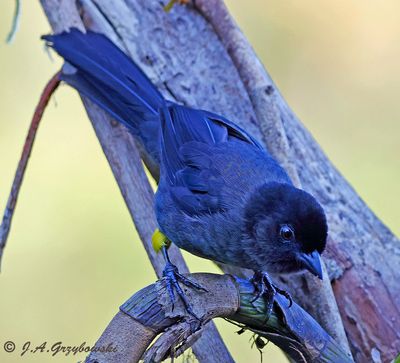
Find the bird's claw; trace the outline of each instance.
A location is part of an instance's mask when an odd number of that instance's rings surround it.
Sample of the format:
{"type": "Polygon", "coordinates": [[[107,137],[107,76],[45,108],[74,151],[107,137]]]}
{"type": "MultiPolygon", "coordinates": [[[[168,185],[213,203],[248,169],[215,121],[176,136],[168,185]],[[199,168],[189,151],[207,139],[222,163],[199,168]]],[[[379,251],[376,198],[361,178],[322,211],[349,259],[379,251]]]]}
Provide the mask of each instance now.
{"type": "Polygon", "coordinates": [[[163,276],[166,282],[166,287],[172,303],[172,310],[174,310],[175,296],[175,290],[182,301],[188,314],[195,318],[195,319],[199,321],[199,327],[201,323],[201,319],[195,314],[191,305],[187,299],[185,292],[182,289],[179,283],[181,283],[189,287],[193,288],[207,292],[208,290],[203,287],[199,284],[189,279],[183,275],[179,273],[178,268],[170,262],[168,261],[165,267],[163,272],[163,276]]]}
{"type": "Polygon", "coordinates": [[[266,315],[268,319],[272,311],[274,299],[276,294],[278,293],[284,296],[288,299],[290,308],[292,305],[292,299],[290,294],[286,291],[279,288],[273,284],[270,278],[267,273],[263,272],[256,271],[250,281],[252,282],[255,287],[256,293],[255,297],[251,301],[252,304],[261,297],[265,298],[266,308],[266,315]]]}
{"type": "Polygon", "coordinates": [[[289,292],[285,290],[279,288],[275,285],[273,285],[277,293],[278,293],[285,297],[289,302],[289,303],[288,307],[290,308],[292,306],[293,302],[293,300],[289,292]]]}

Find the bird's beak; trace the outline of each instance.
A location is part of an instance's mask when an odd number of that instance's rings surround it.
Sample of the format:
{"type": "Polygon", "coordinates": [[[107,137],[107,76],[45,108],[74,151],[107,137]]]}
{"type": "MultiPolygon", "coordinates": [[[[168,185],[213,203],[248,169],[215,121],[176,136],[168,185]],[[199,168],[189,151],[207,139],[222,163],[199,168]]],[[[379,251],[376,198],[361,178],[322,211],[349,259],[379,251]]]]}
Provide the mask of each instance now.
{"type": "Polygon", "coordinates": [[[302,253],[298,256],[299,260],[304,267],[314,275],[318,277],[322,280],[322,270],[319,252],[315,251],[310,254],[302,253]]]}

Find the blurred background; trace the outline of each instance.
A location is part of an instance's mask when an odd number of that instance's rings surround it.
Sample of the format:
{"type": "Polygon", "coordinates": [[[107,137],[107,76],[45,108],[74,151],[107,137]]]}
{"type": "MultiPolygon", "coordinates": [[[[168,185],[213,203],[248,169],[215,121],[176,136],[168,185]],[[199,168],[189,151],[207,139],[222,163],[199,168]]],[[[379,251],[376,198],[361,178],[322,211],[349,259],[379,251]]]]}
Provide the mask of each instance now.
{"type": "MultiPolygon", "coordinates": [[[[77,94],[66,86],[61,86],[47,108],[23,185],[0,275],[0,362],[62,362],[83,360],[84,356],[67,357],[38,354],[20,357],[19,350],[25,341],[31,341],[33,346],[61,341],[66,345],[93,344],[122,303],[134,292],[155,280],[155,276],[140,243],[122,198],[77,94]],[[17,346],[15,353],[5,353],[2,346],[6,340],[13,340],[17,346]]],[[[330,158],[372,209],[395,233],[399,234],[400,154],[399,131],[400,110],[398,99],[400,92],[400,3],[396,0],[373,1],[281,0],[228,0],[228,6],[289,103],[317,140],[330,158]]],[[[39,37],[51,30],[37,1],[25,1],[22,5],[21,23],[12,46],[0,40],[0,212],[3,212],[32,113],[44,85],[62,63],[54,54],[50,60],[39,37]]],[[[218,320],[218,325],[237,362],[261,361],[258,351],[251,347],[251,334],[236,335],[238,328],[218,320]]],[[[5,39],[11,24],[15,1],[0,1],[0,38],[5,39]]],[[[210,262],[185,254],[193,271],[218,271],[210,262]]],[[[285,357],[270,343],[265,350],[265,361],[286,362],[285,357]]]]}

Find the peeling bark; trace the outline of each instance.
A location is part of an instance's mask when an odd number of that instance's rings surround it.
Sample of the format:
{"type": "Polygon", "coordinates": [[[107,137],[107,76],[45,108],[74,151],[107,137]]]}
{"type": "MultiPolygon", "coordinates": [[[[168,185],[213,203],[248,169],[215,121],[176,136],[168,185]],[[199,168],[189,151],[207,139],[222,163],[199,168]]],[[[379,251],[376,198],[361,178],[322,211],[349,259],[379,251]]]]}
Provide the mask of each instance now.
{"type": "Polygon", "coordinates": [[[158,362],[170,356],[177,357],[194,343],[210,320],[217,317],[224,317],[269,340],[280,347],[296,362],[312,363],[349,363],[353,362],[350,356],[318,325],[314,319],[295,303],[289,307],[286,298],[280,296],[276,299],[272,313],[267,321],[265,315],[267,307],[264,299],[253,300],[256,292],[253,284],[247,280],[242,280],[229,275],[201,274],[193,274],[187,276],[207,288],[208,292],[200,292],[186,289],[187,296],[193,307],[195,314],[201,318],[204,324],[199,329],[198,320],[189,315],[180,301],[172,311],[165,280],[160,280],[136,293],[121,306],[120,310],[134,321],[134,324],[121,317],[121,313],[117,313],[95,346],[106,346],[113,342],[112,337],[119,334],[121,323],[123,334],[119,340],[116,354],[98,352],[90,354],[86,362],[113,363],[137,362],[141,355],[145,363],[158,362]],[[125,338],[125,325],[131,328],[130,336],[125,338]],[[157,339],[149,349],[149,344],[157,335],[157,339]],[[133,358],[130,354],[133,350],[135,354],[133,358]]]}

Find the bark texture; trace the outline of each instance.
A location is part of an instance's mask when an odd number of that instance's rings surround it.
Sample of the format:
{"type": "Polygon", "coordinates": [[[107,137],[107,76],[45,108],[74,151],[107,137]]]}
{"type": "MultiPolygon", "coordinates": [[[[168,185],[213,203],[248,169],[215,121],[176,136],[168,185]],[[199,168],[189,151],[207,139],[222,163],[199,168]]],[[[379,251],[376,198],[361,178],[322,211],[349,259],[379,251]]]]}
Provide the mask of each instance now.
{"type": "MultiPolygon", "coordinates": [[[[117,0],[113,1],[99,0],[40,0],[55,31],[74,26],[82,27],[82,19],[86,27],[105,33],[122,47],[148,75],[166,97],[184,104],[210,110],[224,115],[244,128],[264,144],[287,169],[295,183],[317,197],[326,210],[330,229],[327,251],[324,258],[342,318],[356,361],[367,362],[380,355],[383,361],[392,360],[400,348],[400,285],[397,281],[399,276],[400,242],[379,220],[329,161],[313,138],[290,109],[244,37],[230,16],[221,0],[198,0],[191,6],[175,6],[169,13],[163,12],[163,1],[117,0]]],[[[140,164],[139,155],[132,137],[119,125],[100,121],[104,114],[90,105],[88,111],[141,237],[147,243],[155,224],[152,208],[152,193],[140,164]]],[[[336,338],[345,346],[346,342],[329,286],[319,286],[305,275],[286,281],[297,301],[309,312],[336,338]]],[[[157,176],[157,166],[140,150],[153,175],[157,176]]],[[[148,251],[152,262],[159,266],[159,257],[148,251]]]]}
{"type": "MultiPolygon", "coordinates": [[[[400,244],[398,239],[373,213],[339,172],[335,168],[312,137],[289,107],[277,89],[270,76],[258,60],[251,47],[230,16],[221,0],[196,0],[195,4],[211,23],[229,52],[247,89],[258,117],[266,145],[272,153],[288,170],[294,180],[298,180],[301,186],[319,199],[327,213],[330,232],[327,250],[324,258],[355,359],[360,362],[376,360],[379,355],[384,362],[393,359],[400,350],[400,286],[399,282],[400,244]]],[[[318,292],[315,288],[315,283],[306,280],[303,276],[294,284],[301,288],[296,289],[296,297],[310,313],[318,318],[325,309],[315,310],[315,300],[309,296],[318,297],[318,292]]]]}
{"type": "MultiPolygon", "coordinates": [[[[140,159],[139,151],[133,138],[120,123],[113,120],[89,100],[83,99],[87,111],[102,147],[111,167],[141,239],[158,277],[162,277],[162,271],[165,264],[161,255],[157,255],[151,247],[151,236],[157,226],[154,211],[153,202],[154,196],[140,159]]],[[[44,10],[54,31],[59,32],[74,26],[83,30],[84,26],[80,17],[77,5],[74,0],[42,0],[41,2],[44,10]]],[[[199,362],[234,362],[214,324],[210,323],[206,328],[199,340],[193,345],[193,350],[199,362]]],[[[183,274],[189,271],[179,250],[174,246],[170,251],[170,258],[183,274]]],[[[88,6],[94,6],[92,2],[87,2],[88,6]]],[[[120,6],[120,11],[125,11],[120,6]]],[[[92,25],[96,24],[92,19],[92,25]]],[[[97,7],[92,9],[97,11],[97,7]]]]}
{"type": "MultiPolygon", "coordinates": [[[[229,275],[202,274],[187,275],[208,289],[208,292],[199,293],[190,289],[186,291],[196,314],[206,324],[214,318],[219,317],[227,318],[269,340],[283,349],[295,362],[332,363],[349,363],[354,362],[341,347],[300,307],[295,303],[289,307],[286,298],[279,296],[268,320],[265,319],[266,306],[264,298],[253,302],[255,292],[254,285],[248,280],[239,279],[229,275]]],[[[144,351],[143,359],[145,363],[157,362],[168,356],[178,357],[198,338],[205,325],[193,333],[199,322],[187,313],[181,302],[172,310],[164,280],[160,280],[154,284],[146,287],[136,293],[121,306],[120,311],[111,322],[95,346],[99,347],[111,344],[116,348],[116,352],[96,352],[89,355],[85,362],[112,363],[136,362],[144,351]],[[153,345],[145,351],[152,339],[160,335],[153,345]],[[121,312],[132,318],[133,323],[124,318],[121,312]],[[117,342],[112,340],[113,336],[118,336],[117,342]],[[130,334],[125,336],[128,327],[130,334]]],[[[258,339],[260,345],[263,341],[258,339]]]]}

